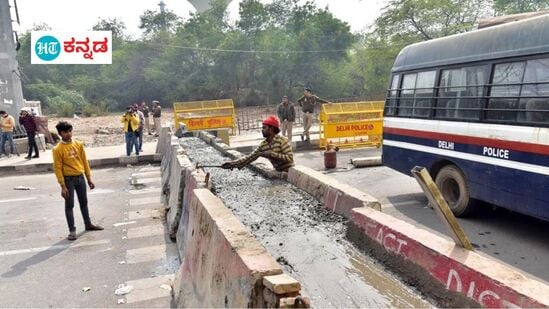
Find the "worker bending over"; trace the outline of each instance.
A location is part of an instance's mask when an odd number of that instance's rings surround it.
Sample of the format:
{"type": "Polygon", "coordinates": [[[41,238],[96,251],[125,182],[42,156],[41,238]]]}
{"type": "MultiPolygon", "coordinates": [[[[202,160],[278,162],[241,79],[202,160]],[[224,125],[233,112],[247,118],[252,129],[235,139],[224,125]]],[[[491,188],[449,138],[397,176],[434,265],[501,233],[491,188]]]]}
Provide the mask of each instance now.
{"type": "Polygon", "coordinates": [[[270,116],[263,120],[262,134],[265,138],[255,150],[250,154],[242,158],[224,163],[221,167],[228,169],[237,168],[241,168],[261,157],[269,159],[276,171],[283,172],[287,172],[290,167],[294,166],[292,149],[286,137],[278,135],[280,131],[280,126],[279,122],[275,116],[270,116]]]}

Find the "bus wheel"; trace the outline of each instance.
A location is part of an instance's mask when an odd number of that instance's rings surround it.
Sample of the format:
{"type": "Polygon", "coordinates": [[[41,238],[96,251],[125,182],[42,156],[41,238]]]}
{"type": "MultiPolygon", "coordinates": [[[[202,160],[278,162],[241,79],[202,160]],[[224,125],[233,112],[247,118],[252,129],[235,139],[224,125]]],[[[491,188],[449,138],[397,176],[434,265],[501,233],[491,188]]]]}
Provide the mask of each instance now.
{"type": "Polygon", "coordinates": [[[462,172],[454,165],[447,165],[440,170],[436,177],[435,182],[443,196],[444,197],[453,213],[458,217],[465,216],[473,211],[474,206],[469,194],[469,190],[462,172]]]}

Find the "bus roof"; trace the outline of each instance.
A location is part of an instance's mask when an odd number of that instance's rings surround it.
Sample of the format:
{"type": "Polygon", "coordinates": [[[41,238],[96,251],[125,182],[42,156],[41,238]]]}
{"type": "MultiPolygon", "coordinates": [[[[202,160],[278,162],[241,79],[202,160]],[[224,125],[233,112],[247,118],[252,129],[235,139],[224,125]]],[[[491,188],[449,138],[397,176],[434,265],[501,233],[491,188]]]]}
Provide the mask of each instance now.
{"type": "Polygon", "coordinates": [[[456,64],[527,55],[549,53],[549,14],[528,19],[464,33],[431,40],[410,45],[401,50],[394,63],[392,72],[396,72],[456,64]]]}

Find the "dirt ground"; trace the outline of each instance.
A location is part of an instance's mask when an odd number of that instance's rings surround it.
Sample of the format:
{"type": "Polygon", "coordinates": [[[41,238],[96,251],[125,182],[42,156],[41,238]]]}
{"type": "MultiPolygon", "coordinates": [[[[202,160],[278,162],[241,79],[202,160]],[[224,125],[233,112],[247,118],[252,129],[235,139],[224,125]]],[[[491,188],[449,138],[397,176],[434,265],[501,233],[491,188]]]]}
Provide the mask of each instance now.
{"type": "MultiPolygon", "coordinates": [[[[120,120],[122,113],[114,113],[104,116],[72,118],[62,117],[48,117],[48,127],[51,132],[56,132],[55,125],[60,121],[67,121],[73,125],[73,137],[78,140],[84,142],[87,147],[96,147],[125,144],[122,124],[120,120]]],[[[163,111],[162,116],[162,123],[173,122],[173,113],[170,111],[163,111]]],[[[157,139],[154,135],[154,130],[150,136],[145,128],[144,137],[144,142],[151,142],[157,139]]],[[[149,117],[150,126],[152,131],[153,124],[153,118],[149,117]]]]}
{"type": "MultiPolygon", "coordinates": [[[[56,132],[55,125],[60,121],[69,121],[73,126],[73,136],[78,140],[84,142],[87,147],[97,147],[124,144],[123,128],[120,119],[122,112],[118,112],[103,116],[71,118],[69,117],[56,117],[48,116],[48,127],[51,132],[56,132]]],[[[235,109],[237,121],[236,125],[239,133],[261,128],[261,120],[270,115],[275,114],[274,106],[241,107],[235,109]]],[[[167,123],[174,124],[174,119],[173,110],[162,109],[162,125],[167,123]]],[[[156,141],[153,130],[153,135],[144,134],[144,142],[149,142],[156,141]]],[[[301,118],[298,111],[296,119],[296,125],[300,125],[301,118]]],[[[153,125],[153,120],[150,116],[149,119],[151,130],[153,125]]]]}

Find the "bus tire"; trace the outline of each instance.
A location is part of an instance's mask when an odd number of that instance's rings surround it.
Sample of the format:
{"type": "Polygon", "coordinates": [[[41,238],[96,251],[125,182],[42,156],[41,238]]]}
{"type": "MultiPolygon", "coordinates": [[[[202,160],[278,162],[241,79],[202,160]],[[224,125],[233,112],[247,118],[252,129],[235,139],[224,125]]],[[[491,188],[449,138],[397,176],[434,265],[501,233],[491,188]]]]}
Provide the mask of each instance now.
{"type": "Polygon", "coordinates": [[[463,174],[455,165],[447,165],[440,170],[436,176],[435,182],[441,193],[455,216],[460,217],[466,216],[474,211],[474,203],[470,196],[468,187],[463,174]]]}

